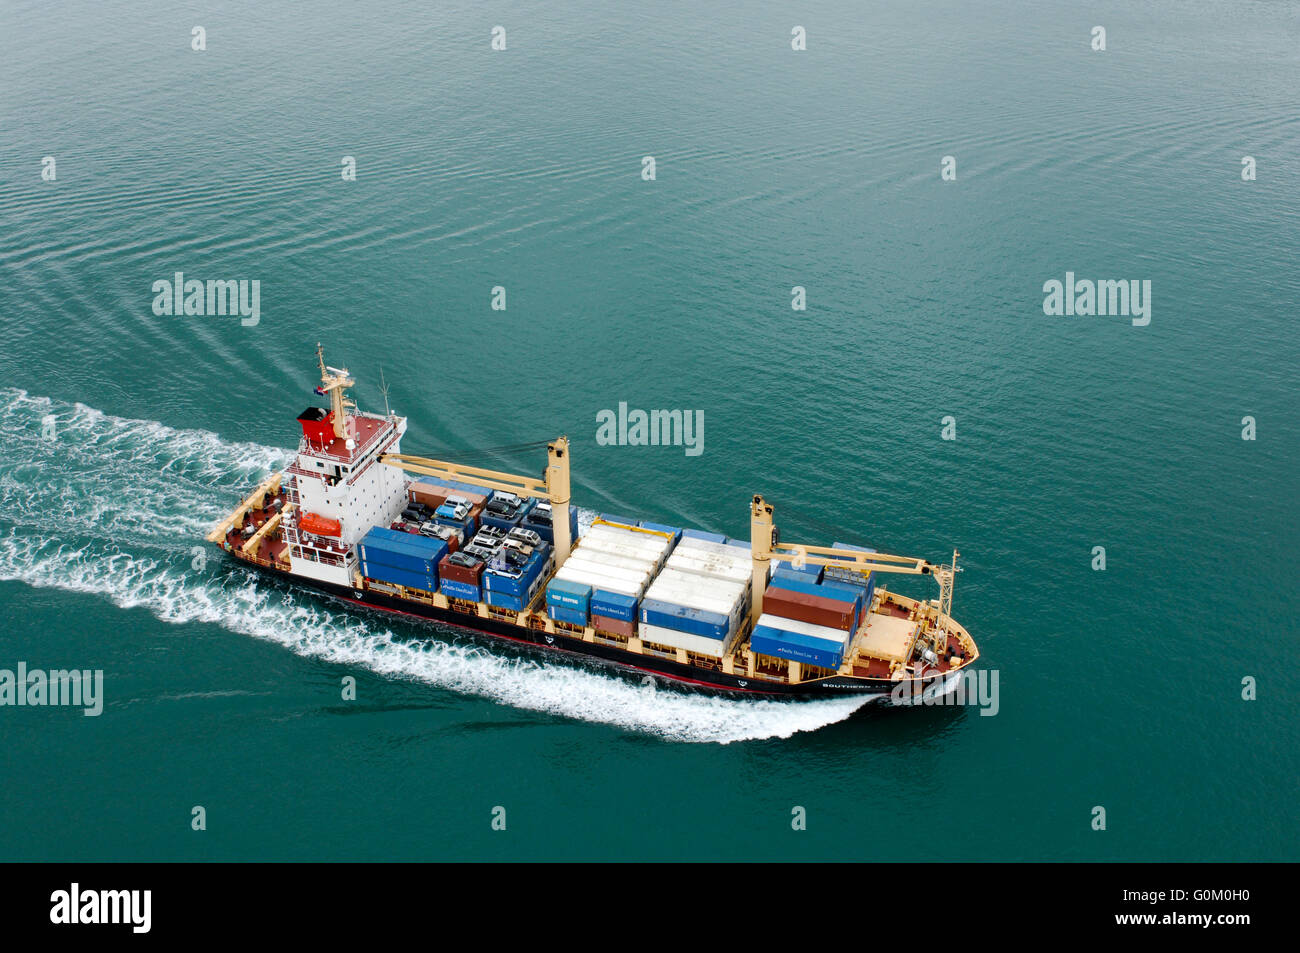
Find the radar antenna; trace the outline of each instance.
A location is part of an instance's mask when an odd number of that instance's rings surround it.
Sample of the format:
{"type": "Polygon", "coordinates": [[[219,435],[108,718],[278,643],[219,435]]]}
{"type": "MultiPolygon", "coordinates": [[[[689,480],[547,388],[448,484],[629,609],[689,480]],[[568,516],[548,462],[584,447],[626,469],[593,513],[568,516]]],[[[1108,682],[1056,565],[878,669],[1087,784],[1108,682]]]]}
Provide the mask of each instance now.
{"type": "Polygon", "coordinates": [[[391,418],[392,414],[389,402],[389,390],[384,377],[383,367],[380,368],[381,380],[381,385],[380,389],[385,403],[385,416],[391,418]]]}

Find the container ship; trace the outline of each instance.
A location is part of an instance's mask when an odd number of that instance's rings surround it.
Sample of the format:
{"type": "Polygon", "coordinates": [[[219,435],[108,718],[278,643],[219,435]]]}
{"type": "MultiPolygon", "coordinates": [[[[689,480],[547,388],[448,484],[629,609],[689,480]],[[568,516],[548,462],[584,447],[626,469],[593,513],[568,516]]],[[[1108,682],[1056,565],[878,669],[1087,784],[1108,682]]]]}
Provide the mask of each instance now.
{"type": "Polygon", "coordinates": [[[957,554],[944,566],[837,542],[828,547],[783,541],[774,522],[774,506],[759,494],[749,500],[750,540],[603,513],[579,534],[576,508],[570,503],[570,446],[565,436],[546,443],[547,465],[537,478],[402,453],[406,419],[394,413],[362,413],[347,393],[355,384],[347,369],[328,367],[318,344],[319,395],[329,406],[310,406],[298,416],[302,434],[294,462],[256,487],[206,537],[237,560],[348,603],[455,627],[484,640],[519,644],[717,693],[788,697],[839,694],[931,696],[950,691],[979,656],[975,642],[950,615],[957,554]],[[891,592],[876,580],[883,574],[932,575],[939,585],[938,599],[919,600],[891,592]]]}

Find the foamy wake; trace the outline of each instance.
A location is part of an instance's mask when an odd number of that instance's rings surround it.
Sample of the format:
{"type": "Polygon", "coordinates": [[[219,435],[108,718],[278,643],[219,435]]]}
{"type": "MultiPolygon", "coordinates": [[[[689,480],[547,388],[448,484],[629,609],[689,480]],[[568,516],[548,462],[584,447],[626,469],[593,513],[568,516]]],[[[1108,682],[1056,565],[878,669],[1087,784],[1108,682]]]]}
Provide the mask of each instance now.
{"type": "Polygon", "coordinates": [[[680,741],[722,743],[793,735],[843,720],[866,701],[843,697],[799,703],[718,698],[648,688],[622,678],[570,666],[496,655],[484,648],[440,641],[433,628],[422,642],[398,641],[388,629],[331,607],[308,593],[287,593],[220,559],[201,537],[247,487],[289,458],[289,452],[250,444],[232,444],[209,432],[171,429],[159,423],[111,417],[81,404],[66,404],[0,388],[0,560],[0,580],[96,594],[123,608],[141,607],[168,623],[211,622],[235,633],[273,641],[297,654],[486,698],[526,710],[615,726],[680,741]],[[195,562],[196,549],[205,554],[206,566],[195,562]],[[54,438],[43,430],[54,416],[54,438]]]}

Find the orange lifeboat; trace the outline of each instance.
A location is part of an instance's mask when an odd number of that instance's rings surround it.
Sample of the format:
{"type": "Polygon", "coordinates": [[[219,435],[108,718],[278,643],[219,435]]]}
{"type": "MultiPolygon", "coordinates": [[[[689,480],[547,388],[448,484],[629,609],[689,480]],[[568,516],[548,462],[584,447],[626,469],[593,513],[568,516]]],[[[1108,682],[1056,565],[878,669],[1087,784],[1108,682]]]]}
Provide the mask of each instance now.
{"type": "Polygon", "coordinates": [[[305,532],[319,536],[341,537],[341,525],[340,521],[309,512],[303,512],[299,520],[299,528],[305,532]]]}

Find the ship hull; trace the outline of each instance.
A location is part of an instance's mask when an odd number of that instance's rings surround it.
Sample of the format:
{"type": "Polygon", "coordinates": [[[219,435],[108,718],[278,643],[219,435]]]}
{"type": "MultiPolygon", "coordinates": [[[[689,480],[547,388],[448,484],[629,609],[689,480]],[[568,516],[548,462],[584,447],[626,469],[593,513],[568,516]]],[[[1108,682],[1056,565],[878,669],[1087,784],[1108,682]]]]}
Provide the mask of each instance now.
{"type": "MultiPolygon", "coordinates": [[[[439,623],[470,634],[477,640],[490,644],[522,646],[552,657],[584,659],[619,670],[632,677],[663,679],[687,689],[714,694],[750,697],[810,698],[843,695],[885,698],[900,684],[888,680],[838,676],[792,684],[771,682],[683,663],[653,655],[638,655],[633,662],[626,650],[584,640],[558,631],[552,633],[522,626],[491,616],[485,617],[394,597],[372,590],[362,590],[305,577],[240,559],[243,564],[297,587],[328,595],[349,605],[439,623]]],[[[938,674],[919,683],[930,690],[945,677],[938,674]]]]}

